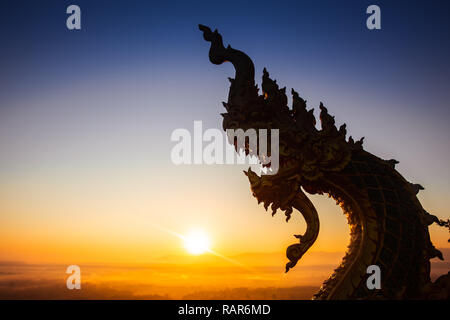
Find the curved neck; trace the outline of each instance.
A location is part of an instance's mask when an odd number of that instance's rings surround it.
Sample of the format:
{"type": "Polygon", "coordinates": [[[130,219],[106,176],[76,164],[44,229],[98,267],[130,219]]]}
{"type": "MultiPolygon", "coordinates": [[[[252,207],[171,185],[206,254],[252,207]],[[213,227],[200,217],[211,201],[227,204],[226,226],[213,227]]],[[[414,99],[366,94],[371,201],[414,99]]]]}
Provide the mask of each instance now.
{"type": "Polygon", "coordinates": [[[236,73],[234,81],[232,82],[234,86],[241,87],[254,87],[254,76],[255,74],[253,62],[244,52],[234,49],[229,46],[226,49],[223,44],[222,37],[216,29],[213,33],[210,28],[203,25],[199,25],[199,29],[203,32],[203,36],[206,41],[211,42],[211,45],[209,53],[209,58],[212,63],[218,65],[228,61],[232,63],[235,69],[236,73]]]}

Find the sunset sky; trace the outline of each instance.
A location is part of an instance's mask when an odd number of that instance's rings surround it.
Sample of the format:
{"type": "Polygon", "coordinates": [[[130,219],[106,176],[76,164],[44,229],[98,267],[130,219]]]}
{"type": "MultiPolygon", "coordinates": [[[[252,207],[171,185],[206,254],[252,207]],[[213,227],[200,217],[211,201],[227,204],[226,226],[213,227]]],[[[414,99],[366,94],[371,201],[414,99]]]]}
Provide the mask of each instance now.
{"type": "MultiPolygon", "coordinates": [[[[448,1],[416,1],[413,8],[405,1],[274,1],[270,3],[236,1],[216,2],[165,1],[155,4],[145,1],[2,1],[0,8],[0,87],[0,278],[6,274],[20,280],[25,275],[11,271],[11,265],[28,265],[26,275],[34,278],[31,266],[40,265],[39,278],[65,277],[65,266],[73,264],[86,265],[91,283],[121,280],[123,287],[134,293],[133,280],[183,287],[214,282],[217,288],[242,285],[250,288],[300,286],[318,286],[338,264],[349,241],[347,220],[332,200],[322,196],[310,196],[319,213],[321,228],[318,240],[297,267],[284,276],[285,248],[296,241],[292,234],[304,233],[306,226],[300,215],[295,215],[287,225],[282,214],[272,217],[252,198],[242,165],[173,165],[169,154],[175,143],[170,141],[170,135],[177,127],[193,131],[193,120],[202,120],[204,128],[221,128],[222,101],[227,99],[229,83],[227,77],[235,75],[231,64],[216,66],[208,61],[209,44],[204,41],[197,27],[199,23],[218,28],[227,44],[244,51],[254,60],[258,84],[265,66],[281,86],[294,87],[317,113],[319,102],[323,102],[338,124],[346,123],[349,134],[356,138],[365,137],[365,149],[382,158],[399,160],[398,170],[409,181],[423,185],[419,198],[425,209],[443,219],[449,219],[450,193],[450,107],[450,29],[448,1]],[[212,251],[224,257],[208,254],[196,257],[188,254],[178,234],[185,235],[194,229],[203,229],[210,239],[212,251]],[[366,7],[374,3],[381,5],[383,30],[369,31],[366,27],[366,7]],[[78,3],[82,13],[82,31],[69,31],[66,27],[66,7],[78,3]],[[135,275],[131,266],[146,270],[135,275]]],[[[431,237],[436,248],[450,248],[448,230],[431,226],[431,237]]]]}

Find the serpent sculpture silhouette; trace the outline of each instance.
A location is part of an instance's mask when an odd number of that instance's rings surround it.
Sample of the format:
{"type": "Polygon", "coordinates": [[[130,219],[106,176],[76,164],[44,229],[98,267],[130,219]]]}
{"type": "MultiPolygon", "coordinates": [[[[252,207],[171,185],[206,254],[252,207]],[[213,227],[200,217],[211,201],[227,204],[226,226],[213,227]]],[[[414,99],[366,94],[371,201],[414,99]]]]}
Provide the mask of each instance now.
{"type": "MultiPolygon", "coordinates": [[[[286,88],[279,89],[275,80],[270,79],[268,72],[264,68],[262,80],[262,95],[258,95],[258,89],[254,81],[254,66],[252,60],[244,53],[229,47],[225,48],[220,34],[203,25],[199,25],[205,40],[211,43],[209,58],[211,62],[218,65],[228,61],[234,65],[236,72],[235,79],[230,79],[231,84],[227,103],[222,103],[227,111],[223,115],[223,129],[279,129],[279,168],[276,174],[259,176],[250,169],[245,173],[250,181],[252,191],[259,203],[263,201],[266,211],[270,204],[273,216],[278,209],[285,211],[287,221],[295,208],[304,216],[307,226],[305,235],[295,235],[299,242],[288,247],[286,271],[295,266],[297,262],[316,240],[319,230],[319,221],[316,209],[302,190],[312,194],[327,194],[338,203],[348,218],[351,240],[346,254],[341,264],[315,295],[314,299],[352,299],[383,298],[387,299],[436,298],[449,298],[450,273],[441,277],[433,284],[430,279],[430,259],[436,257],[443,259],[442,254],[431,244],[428,226],[435,223],[449,228],[449,221],[443,221],[425,211],[415,195],[422,189],[421,185],[409,183],[395,170],[396,160],[383,160],[363,149],[363,139],[355,142],[351,136],[346,141],[346,124],[336,128],[334,119],[321,102],[320,107],[321,130],[317,130],[313,109],[307,110],[305,101],[292,89],[293,106],[291,110],[287,105],[286,88]],[[379,265],[381,272],[381,289],[369,290],[366,285],[368,265],[379,265]]],[[[248,154],[256,153],[246,145],[242,148],[248,154]]]]}

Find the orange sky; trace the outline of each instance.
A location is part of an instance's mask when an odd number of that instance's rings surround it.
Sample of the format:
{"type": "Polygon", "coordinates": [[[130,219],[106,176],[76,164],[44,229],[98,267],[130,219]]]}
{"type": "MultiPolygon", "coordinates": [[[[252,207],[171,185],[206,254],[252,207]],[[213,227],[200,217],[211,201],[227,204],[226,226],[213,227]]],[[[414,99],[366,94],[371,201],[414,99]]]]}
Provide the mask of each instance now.
{"type": "MultiPolygon", "coordinates": [[[[321,228],[318,240],[295,268],[285,275],[284,266],[287,260],[284,254],[286,247],[297,240],[291,235],[305,232],[306,225],[300,214],[294,214],[290,222],[286,224],[284,215],[279,213],[274,218],[251,196],[247,180],[241,170],[244,166],[175,166],[169,163],[158,166],[118,166],[84,170],[64,170],[52,168],[15,173],[11,178],[0,181],[0,209],[2,220],[0,226],[0,261],[19,261],[27,264],[0,265],[0,288],[3,280],[15,284],[16,291],[3,293],[4,298],[13,292],[18,296],[40,297],[44,294],[54,297],[67,296],[67,292],[63,290],[66,266],[76,264],[82,268],[83,282],[88,289],[81,297],[157,298],[166,295],[171,298],[196,297],[210,298],[217,294],[234,298],[246,297],[263,298],[276,296],[286,298],[308,298],[331,273],[341,260],[349,240],[346,218],[332,200],[324,196],[310,196],[319,213],[321,228]],[[184,235],[197,228],[203,229],[210,238],[212,250],[227,258],[221,258],[210,254],[195,256],[187,254],[182,240],[173,233],[184,235]],[[294,286],[313,286],[296,290],[294,286]],[[42,285],[50,292],[43,294],[42,285]]],[[[427,187],[419,196],[425,208],[434,213],[444,212],[445,199],[438,193],[429,192],[427,187]]],[[[439,248],[449,248],[448,233],[445,229],[432,226],[430,230],[433,243],[439,248]]],[[[438,265],[434,264],[433,275],[448,272],[448,263],[438,265]]],[[[443,254],[449,259],[447,250],[443,254]]]]}
{"type": "MultiPolygon", "coordinates": [[[[287,246],[295,241],[293,234],[305,232],[305,224],[300,215],[294,215],[290,223],[285,223],[283,215],[278,213],[273,219],[251,195],[246,179],[237,166],[173,166],[155,176],[151,170],[140,172],[131,168],[126,172],[90,172],[64,173],[41,176],[39,172],[30,172],[13,181],[2,181],[0,185],[0,210],[3,218],[0,227],[0,259],[38,263],[150,263],[155,259],[168,254],[182,254],[185,250],[180,239],[170,233],[162,231],[161,227],[183,235],[192,229],[201,228],[210,236],[213,250],[225,255],[233,255],[245,252],[283,252],[287,246]]],[[[319,238],[310,251],[344,252],[348,243],[348,227],[345,217],[333,201],[323,196],[311,196],[319,212],[321,227],[319,238]]],[[[424,190],[420,196],[424,207],[434,213],[445,211],[437,207],[442,200],[424,190]]],[[[431,226],[431,237],[436,247],[448,247],[448,233],[445,229],[431,226]]]]}
{"type": "MultiPolygon", "coordinates": [[[[283,267],[287,261],[284,254],[286,247],[296,241],[292,235],[305,232],[305,223],[300,214],[294,214],[290,222],[285,224],[284,215],[279,213],[273,217],[251,196],[247,180],[241,170],[244,166],[175,166],[169,163],[163,163],[156,166],[100,166],[83,170],[79,167],[69,170],[63,166],[11,173],[0,181],[0,261],[15,261],[28,263],[24,266],[1,266],[2,281],[19,281],[16,289],[24,288],[32,294],[29,287],[22,287],[21,280],[31,283],[37,279],[46,279],[50,291],[58,297],[53,288],[62,286],[67,276],[64,272],[67,265],[75,264],[82,266],[83,282],[88,285],[87,297],[104,297],[117,294],[121,297],[158,297],[165,294],[173,298],[181,298],[191,294],[197,297],[213,297],[212,293],[205,292],[244,287],[249,289],[267,288],[256,292],[227,292],[233,298],[249,295],[258,298],[276,295],[284,297],[310,297],[310,291],[287,289],[296,286],[312,286],[316,288],[328,277],[341,260],[349,240],[346,218],[332,200],[324,196],[310,196],[319,213],[321,228],[318,240],[295,268],[285,276],[283,267]],[[182,240],[173,233],[184,235],[197,228],[203,229],[210,237],[211,249],[227,258],[222,258],[208,254],[196,257],[187,254],[182,240]],[[268,287],[288,290],[274,292],[268,287]]],[[[418,194],[425,209],[439,216],[444,210],[447,199],[432,186],[418,194]]],[[[449,248],[448,231],[433,225],[430,229],[432,241],[439,248],[449,248]]],[[[448,271],[448,263],[436,265],[434,261],[434,275],[448,271]]],[[[35,292],[40,297],[42,283],[37,283],[35,292]]],[[[449,259],[447,250],[443,254],[449,259]]]]}

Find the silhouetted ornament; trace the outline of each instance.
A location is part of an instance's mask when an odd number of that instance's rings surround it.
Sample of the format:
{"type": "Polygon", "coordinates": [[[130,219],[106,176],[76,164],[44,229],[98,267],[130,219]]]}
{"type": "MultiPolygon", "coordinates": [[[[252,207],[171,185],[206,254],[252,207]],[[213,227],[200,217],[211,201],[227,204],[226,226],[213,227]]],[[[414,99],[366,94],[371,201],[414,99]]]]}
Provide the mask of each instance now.
{"type": "Polygon", "coordinates": [[[223,113],[223,129],[279,129],[280,165],[276,174],[259,176],[249,169],[245,173],[249,180],[252,194],[267,211],[270,206],[272,215],[284,210],[287,222],[295,209],[302,214],[306,222],[306,230],[304,234],[294,236],[298,241],[287,248],[286,272],[293,268],[314,243],[319,233],[319,219],[315,207],[303,191],[313,194],[327,195],[335,200],[347,217],[350,228],[350,242],[347,253],[340,264],[314,297],[318,299],[422,299],[439,296],[450,299],[450,273],[441,277],[433,284],[430,280],[430,258],[444,258],[431,242],[428,226],[434,223],[450,230],[450,220],[441,220],[425,211],[416,196],[419,190],[423,190],[422,185],[409,183],[395,170],[396,160],[383,160],[363,149],[364,137],[355,142],[351,135],[346,142],[347,127],[344,123],[337,130],[334,116],[330,115],[326,107],[320,102],[321,131],[317,129],[313,109],[307,111],[307,102],[292,88],[292,110],[287,105],[286,88],[279,89],[277,82],[271,79],[267,70],[263,70],[261,95],[254,81],[254,64],[245,53],[223,45],[220,34],[203,25],[199,25],[205,40],[211,42],[209,56],[211,63],[218,64],[228,61],[235,67],[236,75],[230,86],[228,101],[223,105],[228,113],[223,113]],[[371,265],[379,265],[382,275],[380,290],[369,290],[366,285],[367,269],[371,265]]]}

